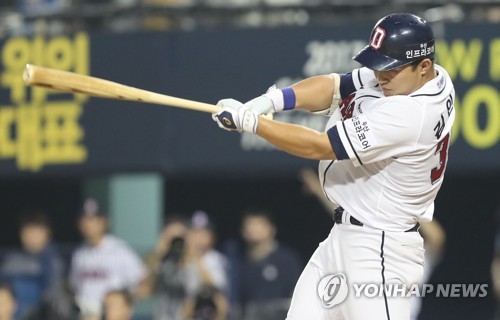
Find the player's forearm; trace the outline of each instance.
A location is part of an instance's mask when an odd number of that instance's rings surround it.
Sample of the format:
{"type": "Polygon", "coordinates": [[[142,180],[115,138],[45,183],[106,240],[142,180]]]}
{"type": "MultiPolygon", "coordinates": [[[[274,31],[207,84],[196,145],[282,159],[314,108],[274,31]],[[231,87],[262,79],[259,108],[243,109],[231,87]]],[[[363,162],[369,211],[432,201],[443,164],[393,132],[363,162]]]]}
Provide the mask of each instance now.
{"type": "Polygon", "coordinates": [[[274,121],[260,116],[257,130],[257,134],[281,150],[296,156],[309,159],[324,160],[328,160],[335,159],[335,155],[332,148],[326,133],[321,133],[302,126],[274,121]]]}
{"type": "Polygon", "coordinates": [[[334,80],[330,75],[324,75],[308,78],[293,85],[291,87],[295,93],[296,101],[296,106],[294,107],[311,111],[320,111],[329,107],[332,103],[335,85],[334,80]]]}

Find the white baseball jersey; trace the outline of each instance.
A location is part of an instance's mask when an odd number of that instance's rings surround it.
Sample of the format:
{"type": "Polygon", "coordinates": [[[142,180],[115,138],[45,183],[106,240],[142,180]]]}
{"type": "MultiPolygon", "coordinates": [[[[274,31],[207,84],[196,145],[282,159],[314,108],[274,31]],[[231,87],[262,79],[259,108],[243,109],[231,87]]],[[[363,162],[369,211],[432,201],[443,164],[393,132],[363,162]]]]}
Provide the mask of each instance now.
{"type": "Polygon", "coordinates": [[[97,247],[86,244],[76,250],[72,258],[72,262],[70,274],[70,281],[72,286],[75,291],[77,301],[83,312],[96,315],[100,314],[100,310],[103,298],[108,291],[127,288],[134,289],[137,285],[146,275],[146,270],[141,260],[135,252],[123,241],[111,235],[106,235],[97,247]]]}
{"type": "Polygon", "coordinates": [[[341,206],[349,213],[364,224],[375,228],[390,231],[402,231],[410,229],[419,221],[428,221],[432,219],[433,210],[429,210],[442,183],[446,164],[451,131],[455,115],[453,102],[455,94],[453,84],[446,71],[442,67],[435,65],[438,76],[410,95],[385,97],[377,82],[373,71],[366,68],[356,69],[351,73],[342,75],[338,89],[343,99],[334,115],[330,118],[326,129],[336,156],[341,161],[321,161],[319,167],[319,176],[325,192],[329,199],[341,206]]]}

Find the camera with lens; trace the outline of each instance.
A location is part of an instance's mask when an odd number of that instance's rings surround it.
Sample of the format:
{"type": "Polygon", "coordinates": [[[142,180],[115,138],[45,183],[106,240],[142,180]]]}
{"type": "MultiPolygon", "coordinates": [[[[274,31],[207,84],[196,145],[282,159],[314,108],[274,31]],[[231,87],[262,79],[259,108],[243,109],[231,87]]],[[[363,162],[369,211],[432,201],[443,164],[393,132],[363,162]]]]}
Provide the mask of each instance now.
{"type": "Polygon", "coordinates": [[[163,260],[164,261],[168,260],[174,262],[179,262],[184,254],[185,250],[185,239],[182,237],[175,237],[171,240],[170,244],[170,248],[164,257],[163,260]]]}
{"type": "Polygon", "coordinates": [[[155,287],[155,292],[161,292],[172,297],[184,298],[185,294],[185,273],[180,264],[180,263],[185,251],[185,239],[182,237],[175,237],[171,240],[169,249],[163,258],[156,276],[155,287]]]}

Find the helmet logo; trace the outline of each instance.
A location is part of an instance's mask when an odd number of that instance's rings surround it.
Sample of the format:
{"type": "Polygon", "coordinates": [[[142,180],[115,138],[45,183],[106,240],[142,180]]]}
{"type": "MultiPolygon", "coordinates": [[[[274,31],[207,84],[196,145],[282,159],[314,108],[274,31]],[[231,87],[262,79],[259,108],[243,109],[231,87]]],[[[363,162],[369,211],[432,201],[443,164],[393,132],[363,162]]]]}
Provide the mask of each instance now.
{"type": "Polygon", "coordinates": [[[378,25],[374,31],[373,30],[373,35],[369,46],[376,50],[380,49],[381,46],[386,34],[385,30],[379,26],[378,25]]]}

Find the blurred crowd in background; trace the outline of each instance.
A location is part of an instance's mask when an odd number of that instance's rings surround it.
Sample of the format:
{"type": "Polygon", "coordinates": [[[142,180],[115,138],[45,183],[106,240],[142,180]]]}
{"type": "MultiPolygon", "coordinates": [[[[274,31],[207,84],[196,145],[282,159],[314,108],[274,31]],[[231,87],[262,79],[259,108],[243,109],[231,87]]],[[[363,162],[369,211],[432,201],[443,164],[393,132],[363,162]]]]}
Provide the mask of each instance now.
{"type": "Polygon", "coordinates": [[[312,0],[2,0],[0,4],[0,36],[23,35],[36,33],[55,34],[65,34],[83,30],[88,31],[100,31],[123,32],[142,30],[192,30],[198,28],[207,28],[233,26],[243,28],[311,25],[334,25],[338,23],[352,23],[370,21],[373,16],[381,16],[389,8],[393,11],[405,11],[417,13],[431,22],[453,22],[476,21],[496,23],[500,21],[500,4],[495,0],[461,0],[457,1],[445,0],[434,1],[430,0],[312,0]]]}
{"type": "Polygon", "coordinates": [[[40,211],[30,212],[23,215],[20,221],[19,232],[22,248],[6,251],[0,261],[0,320],[15,319],[80,319],[89,320],[106,319],[121,320],[132,319],[134,301],[150,299],[152,306],[153,319],[163,320],[192,319],[220,320],[227,319],[275,319],[284,318],[294,286],[304,265],[294,250],[276,240],[276,227],[271,213],[258,209],[250,209],[243,214],[241,225],[242,244],[236,240],[221,244],[220,251],[215,249],[216,239],[216,228],[205,211],[197,211],[190,215],[168,215],[156,246],[151,252],[140,255],[122,240],[108,233],[109,222],[107,214],[93,198],[85,201],[77,223],[84,240],[66,259],[51,240],[51,226],[46,214],[40,211]]]}

